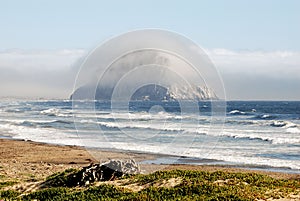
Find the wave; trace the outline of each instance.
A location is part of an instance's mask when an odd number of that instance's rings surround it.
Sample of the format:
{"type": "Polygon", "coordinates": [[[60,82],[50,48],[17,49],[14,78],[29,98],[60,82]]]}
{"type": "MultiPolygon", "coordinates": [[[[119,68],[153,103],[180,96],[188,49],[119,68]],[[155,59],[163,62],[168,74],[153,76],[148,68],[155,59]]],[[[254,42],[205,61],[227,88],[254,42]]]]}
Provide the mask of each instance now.
{"type": "Polygon", "coordinates": [[[100,148],[104,147],[122,149],[132,149],[136,151],[142,151],[174,154],[178,153],[190,157],[205,157],[213,159],[246,164],[268,165],[277,167],[284,166],[300,169],[297,155],[292,159],[288,157],[280,157],[275,154],[298,152],[300,145],[300,131],[299,102],[294,106],[291,102],[288,108],[284,106],[280,107],[273,103],[234,104],[230,106],[223,132],[214,132],[214,126],[210,127],[211,117],[205,113],[210,107],[199,114],[174,112],[170,111],[153,113],[142,112],[134,108],[129,111],[111,111],[109,107],[98,107],[99,110],[93,111],[88,106],[72,110],[71,103],[51,102],[45,101],[45,103],[33,102],[27,106],[25,101],[17,105],[10,102],[0,105],[0,136],[50,143],[77,145],[83,145],[100,148]],[[120,136],[117,129],[124,130],[138,137],[145,134],[162,133],[149,141],[145,140],[136,140],[136,144],[128,147],[123,141],[126,136],[120,136]],[[99,132],[99,127],[111,134],[107,140],[104,135],[102,141],[98,139],[102,136],[99,132]],[[75,111],[75,120],[82,129],[77,132],[74,128],[72,115],[75,111]],[[272,158],[258,154],[270,152],[275,155],[272,158]],[[189,140],[196,136],[194,144],[188,144],[189,140]],[[175,138],[180,139],[181,133],[185,140],[171,141],[175,138]],[[201,129],[196,127],[199,122],[201,129]],[[252,107],[258,111],[251,111],[252,107]],[[168,143],[169,147],[163,147],[168,143]],[[186,153],[180,149],[186,149],[186,153]]]}
{"type": "MultiPolygon", "coordinates": [[[[258,133],[254,130],[235,130],[231,132],[225,129],[222,133],[217,133],[209,132],[209,125],[205,125],[201,124],[197,125],[193,124],[194,125],[181,124],[180,122],[174,123],[166,122],[166,124],[159,122],[146,123],[136,122],[117,122],[97,121],[99,122],[82,120],[81,124],[82,123],[92,123],[92,124],[96,123],[99,125],[108,129],[135,129],[150,130],[165,131],[195,134],[208,135],[219,137],[225,137],[245,139],[254,140],[258,140],[270,142],[272,144],[300,144],[300,139],[293,136],[288,135],[288,133],[299,133],[300,131],[293,123],[289,122],[285,122],[284,124],[280,122],[273,122],[274,125],[280,125],[286,129],[286,136],[284,137],[269,133],[264,132],[258,133]]],[[[257,123],[252,121],[246,121],[246,124],[250,123],[257,123]]],[[[270,123],[266,123],[265,125],[270,125],[270,123]]],[[[245,124],[245,122],[242,123],[245,124]]]]}
{"type": "Polygon", "coordinates": [[[238,125],[254,125],[264,127],[270,126],[275,128],[273,129],[280,128],[291,128],[298,127],[298,125],[290,121],[278,120],[271,120],[267,119],[264,121],[257,120],[251,119],[228,119],[224,122],[227,124],[238,125]]]}
{"type": "MultiPolygon", "coordinates": [[[[173,157],[164,158],[171,163],[176,163],[177,159],[181,157],[191,157],[201,159],[205,159],[212,160],[212,162],[207,162],[207,164],[212,164],[220,162],[223,162],[223,164],[234,164],[245,165],[247,168],[247,165],[256,166],[265,166],[269,167],[286,168],[296,170],[300,170],[300,166],[297,160],[293,160],[279,159],[275,158],[261,157],[250,155],[244,155],[241,153],[233,151],[233,152],[226,150],[214,150],[210,147],[206,148],[190,148],[174,146],[175,145],[171,143],[163,146],[159,145],[142,143],[128,142],[110,142],[109,145],[116,149],[122,150],[133,151],[139,151],[150,153],[165,154],[173,157]]],[[[108,143],[103,143],[103,146],[107,146],[108,143]]],[[[205,162],[200,164],[206,164],[205,162]]]]}
{"type": "Polygon", "coordinates": [[[254,119],[265,120],[270,120],[278,118],[278,116],[269,114],[262,114],[255,116],[254,119]]]}
{"type": "MultiPolygon", "coordinates": [[[[297,137],[290,134],[296,134],[300,133],[300,131],[296,124],[288,121],[270,121],[265,125],[270,125],[275,128],[284,128],[286,132],[286,137],[279,136],[273,133],[271,134],[266,132],[258,133],[254,130],[252,131],[241,128],[241,130],[236,129],[231,132],[225,129],[222,133],[217,133],[209,132],[209,124],[206,125],[202,124],[197,125],[193,124],[188,124],[179,122],[175,122],[167,121],[165,122],[156,120],[143,123],[143,121],[138,122],[122,121],[113,122],[109,121],[103,121],[81,119],[78,123],[87,125],[88,124],[96,124],[107,129],[129,129],[136,130],[141,129],[141,132],[145,132],[147,130],[152,130],[164,132],[178,133],[193,134],[209,135],[219,137],[226,137],[243,139],[258,140],[270,142],[272,144],[300,144],[300,138],[295,138],[297,137]]],[[[26,127],[30,127],[34,128],[38,127],[45,128],[54,128],[60,130],[64,130],[73,128],[73,121],[71,120],[60,119],[54,120],[33,119],[29,120],[8,120],[0,119],[0,122],[5,124],[26,127]]],[[[242,122],[236,121],[242,124],[247,124],[252,123],[254,124],[261,121],[248,121],[242,122]]]]}
{"type": "Polygon", "coordinates": [[[282,127],[286,126],[287,123],[284,121],[275,121],[271,123],[270,126],[277,127],[282,127]]]}
{"type": "Polygon", "coordinates": [[[208,145],[208,149],[204,147],[198,148],[191,148],[176,146],[172,143],[165,145],[150,144],[138,142],[139,143],[121,142],[113,142],[101,141],[93,136],[87,137],[85,134],[84,137],[80,139],[77,135],[69,133],[64,132],[60,132],[55,129],[50,129],[28,128],[27,127],[10,125],[7,128],[11,134],[11,137],[18,139],[22,139],[36,141],[40,142],[60,144],[71,145],[77,145],[91,147],[111,148],[115,148],[121,150],[141,151],[150,153],[169,154],[176,156],[198,157],[222,161],[229,163],[243,164],[264,165],[275,167],[286,167],[294,169],[300,169],[299,164],[297,160],[290,160],[273,158],[252,156],[245,155],[242,153],[225,149],[217,150],[219,149],[213,149],[208,145]]]}
{"type": "Polygon", "coordinates": [[[36,119],[28,120],[6,120],[0,119],[0,122],[3,128],[7,125],[6,127],[13,126],[20,126],[30,128],[53,128],[59,130],[63,130],[70,129],[74,128],[73,123],[73,121],[63,120],[34,120],[36,119]]]}
{"type": "Polygon", "coordinates": [[[24,120],[16,119],[10,120],[4,119],[0,119],[0,122],[11,124],[17,125],[28,124],[47,124],[56,123],[69,124],[73,123],[73,121],[63,120],[50,120],[34,119],[24,120]]]}
{"type": "MultiPolygon", "coordinates": [[[[153,130],[164,131],[177,132],[195,134],[207,135],[219,137],[226,137],[243,139],[256,140],[266,141],[272,144],[300,144],[300,138],[296,138],[295,136],[291,136],[281,137],[275,135],[264,133],[255,133],[254,131],[249,133],[237,133],[236,131],[232,132],[225,131],[218,133],[208,132],[210,128],[207,128],[202,125],[202,128],[193,128],[183,127],[178,124],[173,125],[172,127],[168,126],[163,127],[161,124],[135,124],[137,123],[130,124],[123,122],[98,122],[99,125],[105,127],[109,129],[111,128],[118,129],[142,129],[153,130]]],[[[288,133],[299,133],[300,131],[298,128],[289,128],[288,133]]],[[[241,130],[240,132],[246,132],[241,130]]]]}
{"type": "MultiPolygon", "coordinates": [[[[269,126],[274,127],[274,129],[279,128],[287,128],[285,129],[292,128],[299,128],[299,125],[290,121],[280,120],[271,120],[267,119],[264,121],[249,119],[228,119],[224,122],[227,124],[238,125],[251,125],[258,126],[263,128],[269,126]]],[[[296,129],[289,129],[292,130],[298,130],[296,129]]],[[[287,132],[289,132],[288,130],[287,132]]]]}
{"type": "Polygon", "coordinates": [[[205,121],[210,121],[210,119],[202,116],[196,115],[192,115],[178,114],[163,112],[154,113],[150,114],[146,112],[126,113],[121,113],[115,112],[117,113],[112,112],[114,113],[78,113],[74,114],[75,118],[95,119],[95,118],[104,120],[108,120],[112,119],[117,120],[124,120],[139,121],[164,120],[174,120],[178,121],[185,120],[191,120],[204,122],[205,121]]]}
{"type": "Polygon", "coordinates": [[[283,137],[279,137],[270,135],[253,133],[249,134],[245,133],[237,133],[224,131],[217,136],[223,136],[227,137],[244,139],[257,140],[267,141],[273,144],[300,144],[300,138],[283,137]]]}
{"type": "Polygon", "coordinates": [[[261,125],[261,123],[255,120],[234,120],[228,119],[224,122],[227,124],[242,125],[253,125],[258,124],[256,125],[261,125]]]}
{"type": "Polygon", "coordinates": [[[270,125],[274,127],[290,128],[293,128],[298,126],[296,124],[289,121],[273,121],[270,125]]]}
{"type": "Polygon", "coordinates": [[[288,128],[285,130],[289,133],[296,134],[300,134],[300,129],[296,127],[290,127],[292,128],[288,128]]]}
{"type": "Polygon", "coordinates": [[[19,109],[20,108],[16,108],[14,109],[8,109],[4,110],[4,112],[11,113],[23,113],[25,112],[19,109]]]}
{"type": "MultiPolygon", "coordinates": [[[[290,160],[264,157],[248,156],[234,150],[230,151],[226,149],[224,150],[212,149],[208,144],[208,149],[204,147],[198,148],[191,148],[176,146],[175,147],[173,143],[160,145],[152,144],[142,143],[139,141],[138,143],[122,142],[113,142],[101,141],[96,138],[88,137],[85,134],[83,139],[74,134],[63,132],[58,131],[55,129],[44,129],[23,127],[23,126],[6,125],[7,132],[9,132],[11,137],[15,139],[22,139],[35,141],[49,143],[86,146],[90,147],[113,148],[124,150],[139,151],[164,154],[179,155],[189,157],[198,157],[211,159],[232,163],[243,164],[266,165],[274,167],[286,167],[294,169],[300,169],[299,164],[297,160],[290,160]]],[[[0,125],[1,129],[3,125],[0,125]]]]}
{"type": "Polygon", "coordinates": [[[199,156],[203,157],[203,156],[208,159],[211,159],[221,161],[225,161],[225,164],[228,163],[240,165],[245,165],[246,167],[249,165],[256,167],[254,166],[264,166],[268,167],[285,168],[296,170],[297,170],[298,173],[300,169],[299,161],[295,160],[279,159],[277,158],[261,157],[250,154],[248,155],[234,151],[223,150],[219,151],[214,151],[210,150],[210,152],[206,150],[191,149],[190,148],[188,157],[199,157],[199,156]]]}
{"type": "Polygon", "coordinates": [[[50,109],[43,110],[39,113],[41,114],[49,116],[64,117],[71,117],[73,116],[71,111],[61,111],[60,109],[54,108],[48,108],[50,109]]]}
{"type": "Polygon", "coordinates": [[[300,133],[300,129],[299,129],[298,125],[292,122],[286,121],[273,121],[270,125],[274,127],[276,127],[285,128],[287,133],[297,134],[300,133]]]}
{"type": "Polygon", "coordinates": [[[185,131],[181,128],[173,127],[162,127],[162,125],[160,124],[151,124],[153,125],[145,124],[132,124],[117,122],[119,123],[111,122],[96,122],[101,126],[103,126],[107,128],[111,128],[126,129],[147,129],[151,130],[168,131],[176,132],[185,131]]]}
{"type": "Polygon", "coordinates": [[[231,115],[245,115],[248,113],[238,110],[233,110],[228,113],[231,115]]]}
{"type": "Polygon", "coordinates": [[[70,145],[79,145],[81,146],[82,144],[78,136],[75,134],[64,132],[60,130],[52,128],[47,128],[29,127],[18,125],[4,124],[0,124],[0,131],[4,133],[6,136],[11,137],[15,139],[31,140],[33,141],[49,143],[61,144],[70,145]]]}

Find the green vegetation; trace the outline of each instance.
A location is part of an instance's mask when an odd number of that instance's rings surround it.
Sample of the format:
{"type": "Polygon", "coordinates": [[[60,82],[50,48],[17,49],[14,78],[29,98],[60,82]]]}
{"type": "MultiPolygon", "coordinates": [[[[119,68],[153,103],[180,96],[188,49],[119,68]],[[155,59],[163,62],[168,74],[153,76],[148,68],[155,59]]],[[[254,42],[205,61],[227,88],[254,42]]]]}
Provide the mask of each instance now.
{"type": "Polygon", "coordinates": [[[4,187],[11,186],[19,182],[13,181],[2,181],[4,182],[0,182],[0,189],[2,189],[4,187]]]}
{"type": "Polygon", "coordinates": [[[20,194],[21,193],[12,190],[9,190],[5,191],[0,191],[0,197],[1,199],[10,200],[16,200],[17,198],[20,194]]]}
{"type": "Polygon", "coordinates": [[[26,174],[22,174],[22,176],[23,176],[25,181],[29,182],[33,182],[38,181],[38,180],[34,174],[24,173],[26,174]]]}
{"type": "Polygon", "coordinates": [[[91,200],[89,201],[98,200],[121,200],[119,199],[128,197],[126,195],[130,195],[130,193],[125,194],[122,190],[111,185],[102,185],[98,187],[92,187],[82,190],[71,189],[64,187],[53,188],[41,190],[22,197],[22,200],[31,200],[35,199],[47,201],[54,200],[60,200],[64,201],[71,200],[91,200]]]}
{"type": "Polygon", "coordinates": [[[164,171],[160,171],[146,175],[137,175],[129,176],[117,182],[108,184],[103,183],[98,186],[93,185],[85,187],[76,187],[72,182],[72,178],[78,171],[74,169],[69,169],[61,173],[55,174],[47,178],[40,189],[25,195],[20,196],[20,192],[10,191],[0,191],[0,199],[25,200],[60,200],[64,201],[71,200],[252,200],[284,197],[293,194],[300,194],[300,180],[291,180],[277,179],[264,175],[252,173],[228,173],[219,171],[215,172],[193,171],[182,170],[164,171]]]}
{"type": "Polygon", "coordinates": [[[44,182],[45,186],[50,187],[74,187],[76,186],[76,182],[75,184],[74,179],[76,175],[79,171],[79,170],[71,168],[69,169],[68,169],[63,172],[54,174],[46,178],[46,181],[44,182]]]}

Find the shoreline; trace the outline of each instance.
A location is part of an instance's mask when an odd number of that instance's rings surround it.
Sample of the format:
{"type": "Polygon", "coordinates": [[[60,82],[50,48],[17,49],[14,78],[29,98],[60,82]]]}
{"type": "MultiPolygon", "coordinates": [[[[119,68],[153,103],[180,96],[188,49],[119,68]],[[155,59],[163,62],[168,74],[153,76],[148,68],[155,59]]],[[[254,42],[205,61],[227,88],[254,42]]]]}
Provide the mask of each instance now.
{"type": "MultiPolygon", "coordinates": [[[[158,159],[160,155],[152,155],[144,153],[130,153],[139,164],[143,174],[132,175],[129,177],[106,181],[98,181],[86,186],[68,186],[68,182],[74,182],[70,173],[78,171],[96,161],[84,147],[65,145],[56,145],[30,141],[9,139],[0,139],[0,200],[16,200],[20,199],[41,200],[50,198],[54,200],[75,200],[86,200],[90,197],[98,197],[102,199],[115,198],[123,198],[130,201],[134,196],[138,200],[145,200],[146,196],[154,200],[159,200],[162,198],[170,198],[169,193],[175,194],[180,199],[187,198],[184,192],[189,189],[188,194],[188,198],[202,197],[202,192],[206,192],[205,198],[218,197],[222,198],[236,196],[249,199],[249,195],[254,200],[267,200],[274,201],[279,199],[283,201],[294,201],[299,200],[300,192],[299,190],[300,174],[294,174],[236,168],[231,166],[211,165],[173,164],[168,165],[154,164],[145,164],[139,163],[144,161],[158,159]],[[200,194],[193,190],[198,188],[200,194]],[[261,189],[260,183],[266,188],[261,189]],[[208,192],[207,187],[211,188],[208,192]]],[[[128,159],[128,153],[120,152],[94,150],[103,157],[103,162],[107,159],[128,159]]]]}
{"type": "MultiPolygon", "coordinates": [[[[87,148],[83,146],[75,145],[69,145],[52,143],[32,141],[33,140],[17,139],[9,137],[0,137],[0,143],[2,139],[3,140],[8,140],[26,142],[34,144],[45,145],[45,146],[49,145],[55,147],[70,147],[82,150],[87,153],[91,158],[86,161],[95,162],[104,162],[110,159],[129,159],[133,157],[138,162],[143,166],[148,166],[152,165],[161,166],[178,165],[207,166],[231,168],[235,169],[256,171],[269,172],[288,174],[300,175],[300,170],[296,169],[292,169],[287,167],[277,167],[266,165],[244,164],[232,163],[220,160],[203,158],[176,155],[159,153],[155,153],[139,151],[125,150],[113,148],[105,148],[91,147],[87,148]],[[101,159],[99,160],[95,159],[95,156],[101,159]]],[[[85,162],[81,161],[77,164],[86,164],[85,162]]],[[[71,162],[70,163],[76,164],[77,162],[71,162]]]]}
{"type": "MultiPolygon", "coordinates": [[[[0,139],[0,175],[8,178],[26,180],[43,178],[60,171],[70,168],[80,168],[99,161],[95,160],[91,154],[84,147],[68,145],[59,145],[16,139],[0,139]]],[[[152,154],[137,152],[125,152],[113,150],[100,150],[98,149],[94,151],[103,157],[100,163],[111,159],[128,159],[133,156],[135,160],[140,163],[142,173],[150,173],[159,170],[172,170],[176,169],[187,170],[212,171],[238,172],[249,173],[253,172],[268,175],[277,178],[283,178],[287,179],[294,178],[300,179],[300,174],[296,173],[278,172],[268,171],[268,169],[260,169],[258,170],[245,167],[238,167],[230,165],[218,165],[196,164],[166,164],[142,163],[146,161],[153,161],[167,157],[171,157],[168,155],[152,154]]]]}

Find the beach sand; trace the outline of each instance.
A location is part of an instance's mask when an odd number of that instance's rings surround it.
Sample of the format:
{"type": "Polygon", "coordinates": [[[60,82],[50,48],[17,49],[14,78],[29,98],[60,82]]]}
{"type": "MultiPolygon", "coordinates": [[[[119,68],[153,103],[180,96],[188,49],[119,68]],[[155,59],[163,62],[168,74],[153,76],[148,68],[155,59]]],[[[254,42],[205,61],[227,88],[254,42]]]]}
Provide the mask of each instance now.
{"type": "MultiPolygon", "coordinates": [[[[46,177],[58,172],[61,172],[69,168],[79,168],[88,165],[93,162],[99,162],[92,157],[91,152],[87,151],[84,147],[56,145],[20,140],[4,139],[0,139],[0,183],[11,182],[18,182],[15,185],[2,188],[2,190],[7,190],[12,189],[26,194],[37,190],[46,177]]],[[[256,171],[248,169],[241,169],[228,166],[189,165],[185,164],[157,165],[153,164],[142,164],[141,167],[143,173],[149,173],[158,170],[171,170],[175,169],[186,170],[197,170],[213,172],[214,171],[235,172],[254,172],[268,175],[275,178],[294,179],[300,180],[300,175],[294,174],[281,173],[264,171],[256,171]]],[[[101,161],[106,161],[110,159],[128,159],[128,156],[133,157],[137,161],[152,160],[159,157],[166,157],[166,155],[160,155],[141,153],[126,153],[118,151],[97,150],[93,150],[94,154],[102,156],[101,161]]],[[[300,195],[296,195],[292,198],[282,198],[281,201],[288,200],[300,200],[300,195]]]]}
{"type": "MultiPolygon", "coordinates": [[[[95,163],[99,162],[92,157],[90,153],[84,147],[74,146],[68,146],[48,144],[30,141],[5,139],[0,139],[0,174],[2,177],[24,181],[37,180],[42,179],[56,172],[63,171],[68,168],[78,168],[89,165],[91,163],[95,163]]],[[[95,150],[93,154],[102,155],[101,162],[104,162],[110,159],[128,159],[128,157],[133,157],[138,161],[154,159],[154,155],[149,154],[129,153],[115,152],[111,151],[95,150]]]]}
{"type": "MultiPolygon", "coordinates": [[[[20,140],[0,139],[0,173],[1,177],[23,181],[37,180],[42,179],[54,173],[70,168],[79,168],[88,165],[93,162],[98,162],[84,147],[74,146],[55,145],[36,142],[20,140]]],[[[148,173],[157,170],[170,170],[174,169],[191,170],[216,171],[220,170],[230,172],[257,172],[277,178],[300,178],[300,175],[294,174],[281,173],[264,171],[259,171],[235,168],[228,166],[191,165],[183,164],[157,165],[155,164],[141,164],[142,173],[148,173]]],[[[141,153],[129,153],[114,151],[93,150],[99,155],[102,156],[101,161],[103,162],[112,159],[128,159],[128,157],[132,157],[137,161],[152,160],[161,155],[141,153]]]]}

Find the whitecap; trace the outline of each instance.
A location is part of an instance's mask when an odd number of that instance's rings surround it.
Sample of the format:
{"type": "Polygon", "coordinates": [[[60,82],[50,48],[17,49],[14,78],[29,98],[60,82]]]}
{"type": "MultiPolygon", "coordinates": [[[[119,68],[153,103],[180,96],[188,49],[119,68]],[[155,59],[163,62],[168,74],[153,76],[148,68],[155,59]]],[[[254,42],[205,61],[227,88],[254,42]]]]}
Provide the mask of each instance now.
{"type": "Polygon", "coordinates": [[[64,111],[64,112],[56,108],[48,108],[50,109],[43,110],[39,113],[41,114],[50,116],[65,117],[71,117],[72,115],[72,113],[67,111],[64,111]]]}
{"type": "MultiPolygon", "coordinates": [[[[291,128],[287,128],[286,130],[288,133],[299,134],[300,132],[299,128],[295,127],[289,127],[291,128]]],[[[300,141],[300,140],[299,139],[299,141],[300,141]]]]}
{"type": "Polygon", "coordinates": [[[247,114],[245,112],[237,110],[233,110],[229,112],[229,114],[234,115],[242,115],[247,114]]]}

